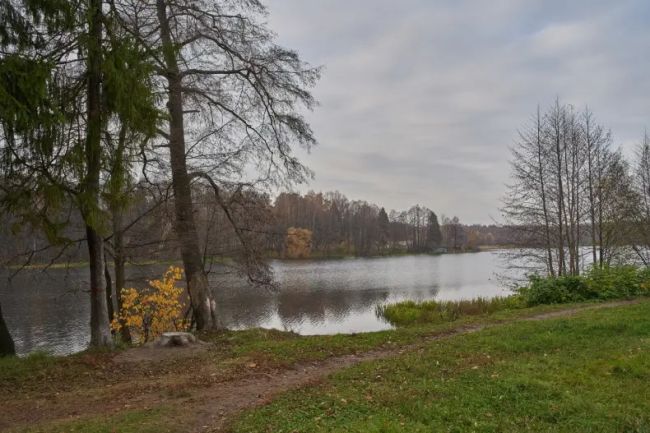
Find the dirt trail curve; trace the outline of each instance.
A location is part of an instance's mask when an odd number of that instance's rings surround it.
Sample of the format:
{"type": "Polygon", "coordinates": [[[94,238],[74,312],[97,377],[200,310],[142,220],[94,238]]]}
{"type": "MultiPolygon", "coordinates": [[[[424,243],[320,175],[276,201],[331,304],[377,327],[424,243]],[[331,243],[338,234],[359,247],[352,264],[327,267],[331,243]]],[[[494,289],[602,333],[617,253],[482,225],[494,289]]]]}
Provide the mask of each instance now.
{"type": "Polygon", "coordinates": [[[200,406],[195,407],[197,424],[193,428],[192,433],[217,433],[225,431],[233,417],[244,410],[269,403],[276,396],[284,392],[317,383],[335,372],[362,362],[385,359],[422,348],[427,343],[451,337],[480,331],[484,329],[522,321],[535,321],[572,316],[582,311],[630,305],[639,301],[619,301],[540,314],[528,317],[504,321],[496,324],[463,326],[444,333],[425,338],[415,344],[392,349],[383,348],[355,355],[340,356],[317,362],[295,365],[292,369],[283,371],[275,375],[263,375],[222,384],[216,389],[210,388],[197,400],[205,402],[200,406]]]}

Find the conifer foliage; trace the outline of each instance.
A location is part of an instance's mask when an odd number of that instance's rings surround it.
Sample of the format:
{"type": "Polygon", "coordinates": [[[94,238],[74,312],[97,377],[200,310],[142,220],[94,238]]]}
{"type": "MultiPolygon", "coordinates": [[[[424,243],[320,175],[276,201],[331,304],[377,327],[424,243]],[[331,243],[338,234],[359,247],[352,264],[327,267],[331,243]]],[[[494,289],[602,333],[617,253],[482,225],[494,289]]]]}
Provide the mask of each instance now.
{"type": "Polygon", "coordinates": [[[63,238],[60,230],[67,225],[72,210],[81,214],[85,227],[85,236],[81,239],[87,243],[89,257],[91,309],[91,346],[112,346],[105,292],[105,276],[104,239],[107,235],[106,200],[103,196],[108,168],[105,162],[110,160],[105,142],[121,127],[146,136],[153,135],[158,117],[149,78],[153,70],[137,46],[130,44],[126,35],[116,24],[120,17],[109,11],[102,0],[73,1],[55,0],[9,0],[0,7],[0,41],[2,52],[0,66],[0,205],[17,219],[18,225],[29,225],[43,230],[51,244],[67,244],[75,240],[63,238]],[[72,202],[74,209],[63,209],[72,202]]]}

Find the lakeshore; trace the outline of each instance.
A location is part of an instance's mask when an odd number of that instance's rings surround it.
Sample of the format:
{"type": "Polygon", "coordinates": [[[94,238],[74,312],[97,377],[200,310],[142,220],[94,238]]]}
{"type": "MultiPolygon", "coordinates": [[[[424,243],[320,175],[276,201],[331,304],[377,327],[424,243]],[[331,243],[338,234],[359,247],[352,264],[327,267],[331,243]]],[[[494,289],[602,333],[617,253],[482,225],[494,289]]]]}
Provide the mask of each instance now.
{"type": "Polygon", "coordinates": [[[416,326],[366,334],[305,337],[279,331],[259,330],[199,334],[209,345],[207,350],[182,356],[141,357],[137,348],[110,352],[89,352],[57,358],[42,355],[0,360],[1,430],[15,432],[149,432],[370,431],[422,431],[426,428],[490,431],[548,430],[641,431],[648,426],[648,389],[643,378],[649,377],[650,299],[632,301],[545,306],[501,311],[488,315],[463,317],[456,321],[416,326]]]}

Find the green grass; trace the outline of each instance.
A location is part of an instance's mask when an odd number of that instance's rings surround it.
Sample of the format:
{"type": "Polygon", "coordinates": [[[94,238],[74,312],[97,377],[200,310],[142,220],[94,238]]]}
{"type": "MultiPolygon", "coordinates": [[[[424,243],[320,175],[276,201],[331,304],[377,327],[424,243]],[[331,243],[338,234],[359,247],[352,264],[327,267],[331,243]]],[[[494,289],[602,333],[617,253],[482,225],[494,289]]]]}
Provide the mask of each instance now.
{"type": "Polygon", "coordinates": [[[415,324],[451,322],[465,316],[472,316],[491,315],[498,311],[519,309],[525,306],[520,297],[515,296],[499,297],[490,299],[478,298],[470,300],[452,301],[426,301],[422,302],[406,301],[394,304],[378,306],[377,314],[396,326],[409,326],[415,324]]]}
{"type": "MultiPolygon", "coordinates": [[[[434,323],[414,323],[407,327],[377,332],[353,334],[302,336],[294,333],[263,329],[201,333],[199,339],[215,344],[215,350],[191,362],[209,362],[224,366],[243,365],[251,361],[268,364],[272,367],[286,366],[301,362],[316,361],[330,357],[366,351],[385,346],[395,346],[411,344],[426,336],[439,334],[464,325],[478,323],[492,323],[580,306],[586,304],[566,304],[562,305],[543,305],[517,310],[500,310],[488,316],[464,316],[453,322],[445,321],[434,323]]],[[[20,393],[46,387],[62,387],[66,389],[85,384],[89,380],[95,384],[97,379],[109,380],[111,376],[127,377],[132,373],[140,374],[141,368],[133,365],[134,373],[122,366],[113,371],[114,366],[110,362],[111,358],[126,347],[120,345],[120,350],[115,352],[97,351],[87,351],[72,355],[60,357],[38,352],[24,358],[12,357],[0,358],[0,392],[20,393]]],[[[187,369],[181,362],[180,369],[187,369]]]]}
{"type": "Polygon", "coordinates": [[[650,295],[650,268],[638,268],[634,266],[619,266],[615,267],[593,268],[583,275],[577,276],[549,277],[531,276],[529,284],[518,289],[517,295],[487,299],[483,298],[457,301],[426,301],[422,302],[406,301],[394,304],[378,306],[377,315],[382,317],[395,326],[411,326],[416,324],[452,322],[466,316],[487,316],[503,310],[515,310],[533,306],[575,303],[590,301],[601,301],[619,299],[631,299],[650,295]]]}
{"type": "MultiPolygon", "coordinates": [[[[216,343],[214,349],[194,358],[159,364],[140,364],[118,365],[111,362],[113,354],[105,352],[87,352],[67,357],[55,357],[39,354],[26,358],[0,358],[0,393],[10,400],[50,399],[63,394],[86,401],[89,392],[100,392],[103,400],[120,401],[125,399],[123,387],[115,387],[119,383],[126,385],[147,376],[152,383],[163,384],[166,377],[189,371],[199,371],[208,364],[211,371],[226,380],[250,372],[249,363],[255,363],[257,372],[272,372],[276,369],[351,353],[360,353],[382,347],[392,349],[415,344],[425,349],[393,362],[383,362],[361,367],[362,376],[341,376],[312,395],[304,391],[284,398],[264,412],[250,414],[236,427],[241,431],[262,431],[268,415],[271,425],[279,431],[311,431],[313,419],[331,413],[336,415],[354,401],[354,395],[363,396],[363,406],[343,414],[356,431],[364,431],[365,418],[359,418],[358,409],[378,419],[385,409],[391,414],[394,408],[373,406],[383,398],[399,400],[408,394],[410,403],[418,407],[428,407],[430,395],[410,387],[420,377],[439,388],[435,378],[444,373],[453,381],[457,372],[452,369],[453,362],[483,362],[480,353],[490,353],[494,361],[502,348],[484,349],[473,344],[463,347],[458,345],[468,337],[453,337],[434,344],[424,342],[424,337],[446,333],[452,329],[472,324],[496,324],[549,312],[591,306],[583,304],[545,305],[529,308],[500,310],[488,315],[464,316],[453,322],[419,323],[389,331],[352,335],[318,336],[305,337],[290,333],[260,329],[203,334],[200,338],[216,343]],[[357,386],[364,394],[356,393],[357,386]],[[382,389],[372,390],[380,384],[382,389]],[[302,398],[307,404],[301,406],[302,398]]],[[[193,389],[171,387],[159,390],[164,395],[174,395],[172,399],[152,404],[149,408],[126,407],[113,415],[92,415],[79,407],[80,419],[54,422],[43,420],[25,430],[20,428],[11,431],[44,432],[72,431],[105,432],[157,431],[166,432],[184,431],[183,417],[191,417],[191,403],[184,402],[193,389]]],[[[510,325],[501,333],[508,338],[497,337],[497,342],[509,349],[508,337],[516,342],[529,341],[540,332],[537,322],[510,325]]],[[[632,374],[639,378],[647,374],[642,364],[623,358],[609,367],[617,374],[632,374]]],[[[626,314],[626,321],[643,324],[642,317],[650,318],[650,302],[646,302],[645,309],[639,312],[637,306],[616,310],[626,314]]],[[[560,344],[570,346],[573,338],[580,345],[586,337],[596,344],[598,339],[573,333],[560,344]]],[[[348,431],[344,424],[336,425],[324,424],[320,431],[348,431]]],[[[411,431],[407,430],[383,430],[380,422],[373,431],[411,431]]],[[[507,373],[512,367],[504,363],[500,371],[507,373]]],[[[626,329],[627,323],[617,325],[616,332],[626,329]]],[[[475,335],[495,334],[496,328],[475,335]]],[[[598,319],[596,313],[588,312],[584,316],[598,319]]],[[[602,320],[592,320],[592,324],[602,325],[602,320]]],[[[624,354],[628,348],[621,346],[618,350],[624,354]]],[[[139,392],[137,386],[126,394],[139,392]]],[[[204,379],[197,377],[196,383],[201,384],[204,379]]],[[[463,369],[472,369],[473,363],[463,369]]],[[[451,388],[444,392],[456,392],[451,388]]]]}
{"type": "Polygon", "coordinates": [[[59,381],[64,384],[90,371],[91,367],[79,361],[80,355],[65,357],[56,357],[45,353],[37,352],[23,358],[13,357],[8,357],[0,358],[0,391],[5,392],[9,392],[16,389],[25,390],[35,388],[34,385],[41,381],[48,382],[52,379],[59,381]]]}
{"type": "Polygon", "coordinates": [[[13,357],[4,357],[0,358],[0,382],[5,382],[13,378],[33,374],[34,371],[45,369],[58,362],[57,359],[46,353],[42,352],[35,352],[23,358],[13,357]]]}
{"type": "Polygon", "coordinates": [[[441,334],[466,325],[498,323],[504,321],[582,306],[588,306],[584,304],[544,305],[527,308],[515,308],[512,300],[505,300],[499,305],[509,305],[513,308],[504,308],[493,311],[489,314],[473,315],[460,315],[454,320],[412,322],[408,326],[384,331],[354,334],[303,336],[293,333],[274,330],[258,329],[201,334],[198,336],[203,340],[212,342],[228,354],[219,362],[245,362],[252,361],[275,367],[291,366],[296,363],[322,360],[330,357],[363,352],[383,347],[396,347],[416,343],[426,336],[441,334]]]}
{"type": "Polygon", "coordinates": [[[428,344],[422,351],[407,354],[394,359],[365,363],[334,375],[322,385],[288,393],[268,406],[246,413],[233,426],[234,432],[457,432],[649,432],[650,425],[650,301],[617,308],[584,311],[574,318],[520,322],[428,344]]]}
{"type": "MultiPolygon", "coordinates": [[[[117,354],[127,348],[125,345],[117,345],[113,350],[99,349],[92,349],[66,356],[56,356],[43,352],[35,352],[25,357],[0,357],[0,393],[23,393],[43,391],[54,389],[65,391],[88,384],[111,380],[110,360],[117,354]]],[[[122,372],[118,370],[115,377],[119,376],[122,372]]]]}
{"type": "Polygon", "coordinates": [[[91,419],[82,419],[69,422],[54,423],[49,425],[30,427],[17,431],[23,433],[61,433],[59,432],[81,433],[180,433],[179,427],[169,423],[170,419],[173,415],[168,408],[160,408],[152,410],[134,411],[125,412],[115,416],[109,417],[98,417],[91,419]]]}
{"type": "Polygon", "coordinates": [[[254,329],[243,331],[230,331],[199,335],[202,340],[212,342],[224,350],[228,350],[228,362],[252,362],[270,367],[286,367],[298,363],[322,360],[335,356],[368,351],[382,346],[405,345],[416,342],[426,335],[444,332],[458,325],[449,323],[442,323],[420,327],[412,327],[408,329],[390,330],[370,333],[350,334],[306,336],[273,330],[259,329],[254,329]]]}

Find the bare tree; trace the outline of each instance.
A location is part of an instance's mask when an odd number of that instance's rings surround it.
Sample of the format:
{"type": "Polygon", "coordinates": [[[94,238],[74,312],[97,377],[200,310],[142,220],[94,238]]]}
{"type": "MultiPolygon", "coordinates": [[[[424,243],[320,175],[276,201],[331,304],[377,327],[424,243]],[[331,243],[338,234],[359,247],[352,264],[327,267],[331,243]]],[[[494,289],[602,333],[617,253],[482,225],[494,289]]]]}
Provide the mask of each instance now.
{"type": "Polygon", "coordinates": [[[558,239],[557,219],[552,212],[553,204],[552,200],[553,176],[551,171],[553,166],[552,150],[548,138],[548,126],[538,107],[536,114],[529,126],[519,131],[519,141],[511,149],[512,157],[511,162],[512,172],[511,176],[513,183],[509,185],[509,192],[504,199],[503,213],[506,219],[515,228],[516,234],[515,243],[521,248],[514,254],[536,264],[543,263],[549,275],[556,275],[559,267],[558,251],[556,247],[558,239]]]}
{"type": "Polygon", "coordinates": [[[594,265],[603,266],[615,259],[623,250],[623,245],[627,242],[635,197],[630,185],[629,170],[620,153],[611,150],[611,134],[595,123],[590,109],[577,115],[570,105],[562,105],[557,99],[555,103],[543,116],[538,111],[531,125],[519,133],[519,140],[512,150],[512,184],[504,201],[503,212],[510,225],[518,228],[520,248],[516,254],[526,259],[533,269],[538,270],[541,263],[548,275],[578,275],[584,267],[583,245],[591,244],[591,260],[594,265]]]}
{"type": "MultiPolygon", "coordinates": [[[[266,9],[256,0],[237,0],[221,2],[207,2],[199,0],[156,0],[146,1],[116,0],[111,4],[129,23],[126,29],[147,49],[155,61],[167,99],[168,125],[161,133],[167,143],[160,147],[169,150],[176,218],[175,227],[187,278],[188,287],[197,327],[203,329],[218,326],[214,302],[209,286],[198,239],[192,194],[192,183],[203,183],[212,189],[218,202],[227,207],[234,202],[223,198],[246,195],[251,192],[304,181],[311,173],[292,155],[291,144],[298,143],[308,148],[316,143],[311,130],[297,110],[299,106],[312,107],[315,103],[308,90],[319,77],[319,69],[307,66],[295,52],[276,46],[274,36],[262,22],[266,9]]],[[[261,272],[269,270],[249,253],[242,267],[253,282],[258,280],[261,272]]],[[[239,227],[240,220],[228,218],[243,245],[247,227],[239,227]]]]}

